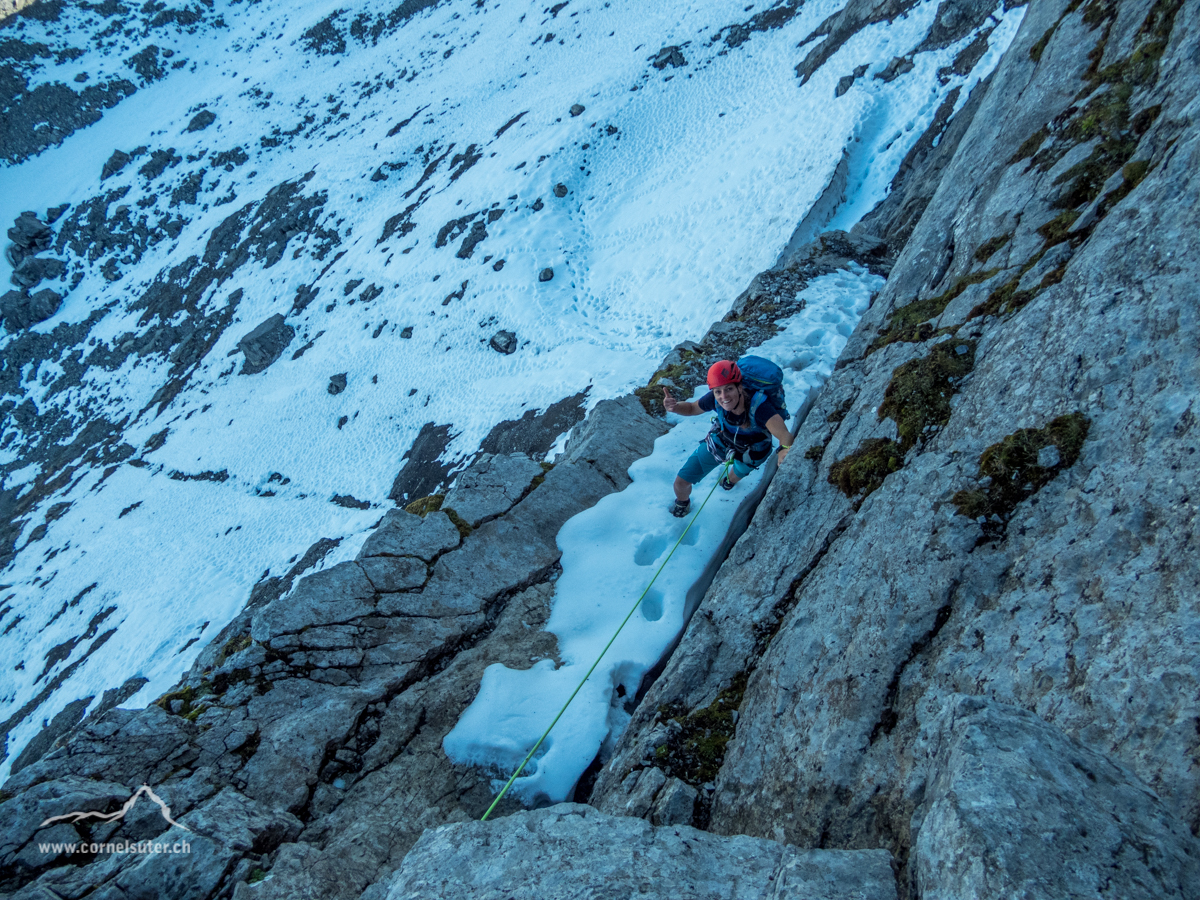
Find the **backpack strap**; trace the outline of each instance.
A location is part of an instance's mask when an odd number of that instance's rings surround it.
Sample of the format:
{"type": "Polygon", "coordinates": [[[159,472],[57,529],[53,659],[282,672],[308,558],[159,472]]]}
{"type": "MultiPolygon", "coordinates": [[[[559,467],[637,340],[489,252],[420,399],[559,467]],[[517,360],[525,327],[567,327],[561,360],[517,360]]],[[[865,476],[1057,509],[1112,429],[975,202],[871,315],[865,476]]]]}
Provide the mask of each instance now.
{"type": "Polygon", "coordinates": [[[746,449],[738,454],[738,458],[749,465],[753,465],[750,453],[771,447],[771,435],[761,431],[757,425],[755,418],[758,409],[767,397],[764,391],[755,391],[749,400],[747,411],[748,424],[739,426],[732,423],[726,418],[725,411],[720,404],[716,402],[714,409],[718,417],[721,429],[732,434],[737,438],[754,433],[764,434],[764,437],[748,445],[746,449]]]}

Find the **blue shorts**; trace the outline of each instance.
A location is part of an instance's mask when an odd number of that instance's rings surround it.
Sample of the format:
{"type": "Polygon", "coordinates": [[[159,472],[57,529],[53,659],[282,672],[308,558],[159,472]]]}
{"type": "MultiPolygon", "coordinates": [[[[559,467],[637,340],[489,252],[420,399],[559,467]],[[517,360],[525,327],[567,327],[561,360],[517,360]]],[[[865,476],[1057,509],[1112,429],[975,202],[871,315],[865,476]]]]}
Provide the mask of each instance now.
{"type": "MultiPolygon", "coordinates": [[[[705,443],[701,443],[678,472],[678,476],[689,483],[695,485],[717,466],[723,464],[724,460],[716,459],[705,443]]],[[[752,471],[751,467],[740,460],[734,460],[732,468],[740,480],[752,471]]]]}

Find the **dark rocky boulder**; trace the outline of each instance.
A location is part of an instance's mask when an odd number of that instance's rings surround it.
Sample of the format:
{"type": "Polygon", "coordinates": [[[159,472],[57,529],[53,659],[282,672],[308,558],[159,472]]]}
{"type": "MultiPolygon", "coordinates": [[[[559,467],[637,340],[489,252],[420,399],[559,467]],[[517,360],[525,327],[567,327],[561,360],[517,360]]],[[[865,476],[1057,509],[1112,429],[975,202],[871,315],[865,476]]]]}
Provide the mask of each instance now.
{"type": "Polygon", "coordinates": [[[687,61],[683,55],[681,48],[676,45],[671,45],[662,47],[653,58],[651,64],[657,69],[661,70],[669,65],[673,67],[683,67],[687,65],[687,61]]]}
{"type": "Polygon", "coordinates": [[[489,344],[493,350],[506,355],[514,353],[517,349],[518,343],[516,335],[514,332],[506,330],[500,330],[490,338],[489,344]]]}
{"type": "Polygon", "coordinates": [[[101,179],[102,181],[120,172],[131,162],[133,158],[130,154],[120,150],[115,150],[106,162],[101,173],[101,179]]]}
{"type": "Polygon", "coordinates": [[[205,130],[217,119],[216,115],[210,110],[205,109],[197,113],[190,121],[185,130],[188,133],[192,133],[205,130]]]}
{"type": "Polygon", "coordinates": [[[247,375],[259,373],[278,360],[295,335],[295,329],[286,322],[283,314],[274,314],[238,341],[238,347],[244,355],[245,362],[240,373],[247,375]]]}
{"type": "Polygon", "coordinates": [[[18,291],[8,291],[0,300],[0,319],[9,331],[17,331],[26,329],[53,316],[61,306],[62,296],[52,289],[44,289],[31,295],[18,291]]]}
{"type": "Polygon", "coordinates": [[[15,269],[11,277],[12,283],[27,289],[32,288],[44,280],[55,280],[61,278],[67,268],[65,261],[50,257],[26,256],[15,269]]]}
{"type": "Polygon", "coordinates": [[[8,229],[7,234],[12,243],[8,251],[9,260],[16,268],[27,257],[50,248],[53,238],[53,233],[49,226],[42,222],[32,211],[25,211],[16,219],[13,227],[8,229]]]}

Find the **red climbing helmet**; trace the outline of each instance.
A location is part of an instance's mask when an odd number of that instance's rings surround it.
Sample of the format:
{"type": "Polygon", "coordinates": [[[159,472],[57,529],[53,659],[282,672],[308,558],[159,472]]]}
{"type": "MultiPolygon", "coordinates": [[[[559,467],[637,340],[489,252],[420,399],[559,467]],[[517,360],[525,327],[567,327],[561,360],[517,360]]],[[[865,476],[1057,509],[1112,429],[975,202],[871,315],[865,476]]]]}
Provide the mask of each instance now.
{"type": "Polygon", "coordinates": [[[710,390],[723,385],[740,383],[742,379],[742,373],[735,362],[728,360],[722,360],[713,364],[709,369],[707,375],[707,383],[710,390]]]}

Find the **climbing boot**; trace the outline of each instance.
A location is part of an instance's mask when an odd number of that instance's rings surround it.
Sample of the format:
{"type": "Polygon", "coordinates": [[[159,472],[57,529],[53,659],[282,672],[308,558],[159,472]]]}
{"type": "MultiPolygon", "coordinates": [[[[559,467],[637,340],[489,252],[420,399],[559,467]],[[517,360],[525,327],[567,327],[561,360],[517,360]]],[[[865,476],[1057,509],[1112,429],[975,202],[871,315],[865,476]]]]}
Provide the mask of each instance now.
{"type": "Polygon", "coordinates": [[[681,500],[676,499],[671,511],[673,516],[681,518],[686,516],[690,509],[690,499],[681,500]]]}

